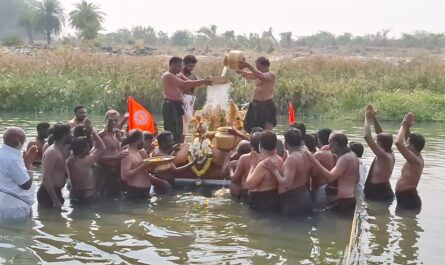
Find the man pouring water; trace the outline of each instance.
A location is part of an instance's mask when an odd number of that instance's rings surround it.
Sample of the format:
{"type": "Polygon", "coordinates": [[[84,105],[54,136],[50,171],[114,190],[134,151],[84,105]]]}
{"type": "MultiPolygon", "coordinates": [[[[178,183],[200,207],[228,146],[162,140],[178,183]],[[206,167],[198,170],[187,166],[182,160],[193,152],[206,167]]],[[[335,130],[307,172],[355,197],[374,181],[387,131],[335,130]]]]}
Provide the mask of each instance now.
{"type": "Polygon", "coordinates": [[[276,107],[273,101],[273,96],[275,88],[276,76],[269,70],[270,64],[269,60],[265,57],[262,56],[257,58],[255,62],[256,68],[244,61],[240,61],[239,64],[240,69],[247,68],[251,72],[247,72],[242,70],[238,70],[237,73],[249,80],[256,80],[256,85],[253,94],[252,100],[249,105],[244,122],[244,128],[249,134],[253,127],[260,127],[266,130],[271,130],[277,125],[276,114],[276,107]]]}

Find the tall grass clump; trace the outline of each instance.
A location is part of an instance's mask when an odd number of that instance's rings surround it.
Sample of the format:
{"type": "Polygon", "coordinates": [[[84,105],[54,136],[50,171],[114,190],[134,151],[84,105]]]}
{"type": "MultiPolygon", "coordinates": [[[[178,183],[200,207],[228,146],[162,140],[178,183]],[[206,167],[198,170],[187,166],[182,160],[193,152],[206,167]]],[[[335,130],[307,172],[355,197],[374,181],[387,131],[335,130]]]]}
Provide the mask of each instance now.
{"type": "MultiPolygon", "coordinates": [[[[445,102],[445,62],[435,57],[424,57],[406,61],[401,60],[367,59],[333,56],[312,56],[301,58],[276,60],[272,62],[272,70],[278,75],[275,100],[280,112],[285,114],[288,101],[300,106],[300,112],[310,115],[342,119],[361,119],[363,107],[371,102],[379,109],[380,117],[389,120],[401,118],[406,111],[415,111],[419,120],[445,120],[445,112],[443,107],[445,102]]],[[[131,95],[155,113],[160,113],[163,95],[160,82],[162,73],[168,70],[168,56],[150,56],[146,57],[122,56],[83,52],[78,50],[61,49],[42,51],[32,56],[9,54],[0,54],[0,111],[13,112],[23,111],[62,112],[71,111],[74,106],[80,104],[87,105],[91,112],[101,112],[111,107],[124,111],[127,97],[131,95]]],[[[250,100],[254,83],[242,79],[234,73],[229,74],[233,88],[231,95],[236,102],[243,103],[250,100]]],[[[219,75],[222,68],[222,57],[198,57],[197,75],[201,77],[219,75]]],[[[205,89],[197,89],[198,107],[203,105],[205,95],[205,89]]]]}

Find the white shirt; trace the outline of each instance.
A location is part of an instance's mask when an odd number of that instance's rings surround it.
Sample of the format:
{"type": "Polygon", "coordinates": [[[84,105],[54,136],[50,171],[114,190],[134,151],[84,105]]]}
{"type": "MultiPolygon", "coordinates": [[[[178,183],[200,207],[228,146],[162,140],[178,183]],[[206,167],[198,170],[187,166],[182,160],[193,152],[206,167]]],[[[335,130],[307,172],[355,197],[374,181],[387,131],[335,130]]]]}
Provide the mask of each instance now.
{"type": "Polygon", "coordinates": [[[363,162],[361,158],[359,158],[359,169],[360,175],[359,184],[363,191],[366,180],[367,174],[367,168],[365,164],[363,162]]]}
{"type": "MultiPolygon", "coordinates": [[[[24,162],[21,151],[3,144],[0,150],[0,194],[2,190],[8,193],[13,194],[27,202],[31,206],[34,202],[34,185],[28,190],[24,190],[19,186],[29,181],[30,177],[26,168],[24,162]]],[[[2,202],[0,202],[0,208],[3,207],[2,202]]],[[[20,199],[14,198],[18,201],[20,199]]]]}

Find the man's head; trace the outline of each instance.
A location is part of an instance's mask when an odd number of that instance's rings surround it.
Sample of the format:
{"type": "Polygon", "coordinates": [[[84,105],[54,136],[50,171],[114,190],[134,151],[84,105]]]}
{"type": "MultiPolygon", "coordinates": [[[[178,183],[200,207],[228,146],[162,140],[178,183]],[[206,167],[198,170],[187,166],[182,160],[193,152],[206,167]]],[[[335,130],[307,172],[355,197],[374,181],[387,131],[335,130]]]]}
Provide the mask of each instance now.
{"type": "Polygon", "coordinates": [[[8,146],[15,149],[20,150],[22,149],[24,144],[26,140],[25,132],[21,128],[17,127],[10,127],[5,130],[3,134],[3,143],[8,146]]]}
{"type": "Polygon", "coordinates": [[[129,146],[136,147],[138,148],[136,149],[141,149],[143,145],[143,132],[138,129],[132,129],[134,130],[130,130],[127,135],[126,142],[129,146]]]}
{"type": "Polygon", "coordinates": [[[249,153],[251,151],[250,142],[246,140],[242,140],[238,143],[237,148],[237,152],[239,156],[249,153]]]}
{"type": "Polygon", "coordinates": [[[364,152],[364,148],[362,144],[357,142],[351,141],[349,144],[349,146],[352,152],[354,152],[357,156],[358,158],[362,158],[364,152]]]}
{"type": "Polygon", "coordinates": [[[290,127],[294,128],[299,129],[303,137],[306,135],[306,128],[304,124],[304,123],[297,122],[293,124],[290,127]]]}
{"type": "Polygon", "coordinates": [[[314,134],[313,133],[309,133],[304,136],[304,142],[306,146],[310,152],[315,153],[316,151],[316,138],[314,134]]]}
{"type": "Polygon", "coordinates": [[[425,139],[421,134],[415,133],[411,133],[408,138],[407,144],[409,149],[412,151],[420,153],[423,149],[425,145],[425,139]]]}
{"type": "Polygon", "coordinates": [[[288,129],[287,129],[284,135],[285,139],[285,144],[287,149],[296,148],[301,146],[303,142],[303,136],[300,130],[292,127],[288,129]]]}
{"type": "Polygon", "coordinates": [[[391,153],[392,151],[393,139],[393,135],[389,133],[379,133],[377,136],[377,144],[388,153],[391,153]]]}
{"type": "Polygon", "coordinates": [[[105,120],[107,123],[110,122],[112,124],[113,128],[118,128],[119,124],[120,117],[120,113],[117,111],[113,109],[109,109],[105,114],[105,120]]]}
{"type": "Polygon", "coordinates": [[[76,120],[80,122],[83,122],[85,120],[86,116],[86,111],[84,106],[80,105],[74,108],[74,112],[76,120]]]}
{"type": "Polygon", "coordinates": [[[88,154],[90,149],[89,148],[89,142],[87,138],[85,137],[73,137],[71,144],[71,146],[74,156],[81,157],[82,157],[88,154]]]}
{"type": "Polygon", "coordinates": [[[193,55],[188,55],[183,58],[183,69],[184,73],[185,73],[189,74],[194,70],[195,66],[198,62],[195,56],[193,55]]]}
{"type": "Polygon", "coordinates": [[[329,143],[331,150],[331,152],[337,155],[340,155],[344,150],[348,148],[348,139],[346,135],[342,133],[332,133],[329,138],[329,143]]]}
{"type": "Polygon", "coordinates": [[[164,131],[160,133],[157,138],[160,149],[164,151],[169,151],[173,148],[174,142],[175,144],[173,134],[169,131],[164,131]]]}
{"type": "Polygon", "coordinates": [[[261,133],[265,130],[263,128],[259,127],[253,127],[251,130],[251,135],[252,135],[257,132],[261,133]]]}
{"type": "Polygon", "coordinates": [[[318,144],[319,148],[320,148],[326,145],[329,145],[329,138],[332,132],[332,130],[327,128],[326,128],[319,130],[317,133],[318,144]]]}
{"type": "Polygon", "coordinates": [[[148,132],[145,132],[144,130],[143,135],[143,148],[146,150],[150,149],[151,146],[154,138],[152,134],[148,132]]]}
{"type": "Polygon", "coordinates": [[[276,134],[271,131],[265,131],[261,133],[260,140],[260,152],[267,151],[265,152],[270,152],[276,150],[277,140],[276,134]]]}
{"type": "Polygon", "coordinates": [[[260,132],[256,132],[252,134],[250,144],[251,150],[252,150],[258,153],[260,152],[259,148],[260,144],[260,140],[261,134],[260,132]]]}
{"type": "Polygon", "coordinates": [[[266,57],[262,56],[260,57],[258,57],[255,62],[256,66],[257,69],[262,72],[267,72],[269,71],[270,63],[268,59],[266,57]]]}
{"type": "Polygon", "coordinates": [[[50,124],[46,122],[42,122],[38,124],[37,125],[37,130],[38,138],[42,139],[46,139],[49,135],[50,124]]]}
{"type": "Polygon", "coordinates": [[[69,126],[64,124],[58,123],[53,126],[53,134],[54,142],[63,144],[64,145],[69,144],[71,141],[71,131],[69,126]]]}
{"type": "Polygon", "coordinates": [[[86,135],[85,131],[86,127],[84,125],[80,125],[75,127],[74,128],[72,132],[73,133],[73,137],[85,137],[86,135]]]}
{"type": "Polygon", "coordinates": [[[181,57],[173,56],[169,61],[169,71],[173,74],[178,74],[180,73],[182,69],[183,61],[181,57]]]}

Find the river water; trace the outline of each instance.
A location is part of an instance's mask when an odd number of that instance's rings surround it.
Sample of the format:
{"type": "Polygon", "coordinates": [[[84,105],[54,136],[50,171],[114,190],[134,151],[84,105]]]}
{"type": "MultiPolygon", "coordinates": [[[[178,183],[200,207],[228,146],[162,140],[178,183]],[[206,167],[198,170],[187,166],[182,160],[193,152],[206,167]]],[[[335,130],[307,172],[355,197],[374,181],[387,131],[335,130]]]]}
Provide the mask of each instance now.
{"type": "MultiPolygon", "coordinates": [[[[178,190],[171,194],[153,197],[150,202],[136,204],[120,200],[111,200],[87,207],[73,207],[67,199],[61,212],[41,209],[34,205],[33,219],[25,223],[0,223],[0,263],[17,264],[83,264],[87,263],[96,264],[337,264],[342,261],[350,238],[352,220],[326,212],[309,217],[289,218],[256,214],[249,210],[247,206],[230,199],[213,196],[211,190],[200,187],[189,187],[178,190]]],[[[352,248],[351,262],[355,264],[445,264],[445,245],[442,241],[445,236],[442,225],[445,218],[445,181],[443,177],[445,153],[445,131],[441,123],[417,123],[415,129],[426,137],[427,141],[424,153],[425,169],[418,189],[424,205],[419,213],[395,211],[395,201],[391,205],[363,202],[358,210],[357,227],[352,248]]],[[[21,126],[26,130],[28,138],[35,136],[35,125],[40,121],[68,121],[67,115],[25,114],[0,114],[0,130],[12,125],[21,126]]],[[[309,132],[326,127],[344,131],[350,139],[363,142],[361,134],[362,126],[361,122],[339,121],[305,120],[309,132]]],[[[397,163],[391,183],[394,187],[404,159],[397,152],[397,163]]],[[[399,123],[383,123],[384,130],[396,133],[399,123]]],[[[371,151],[366,147],[364,158],[368,168],[373,157],[371,151]]],[[[104,119],[100,116],[92,116],[93,124],[102,124],[104,119]]],[[[35,183],[40,184],[40,172],[34,172],[35,183]]],[[[278,126],[277,131],[283,131],[285,126],[278,126]]]]}

